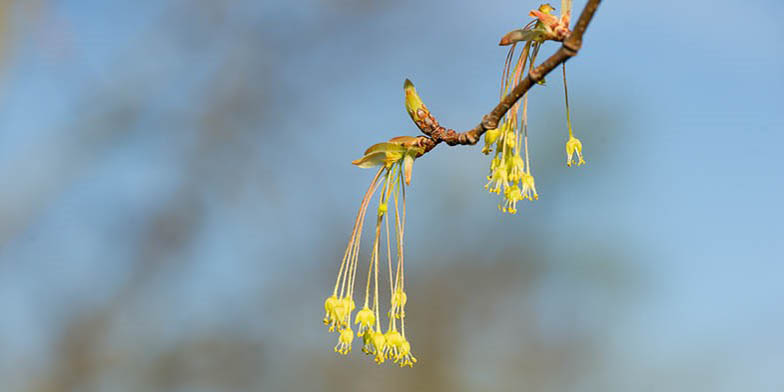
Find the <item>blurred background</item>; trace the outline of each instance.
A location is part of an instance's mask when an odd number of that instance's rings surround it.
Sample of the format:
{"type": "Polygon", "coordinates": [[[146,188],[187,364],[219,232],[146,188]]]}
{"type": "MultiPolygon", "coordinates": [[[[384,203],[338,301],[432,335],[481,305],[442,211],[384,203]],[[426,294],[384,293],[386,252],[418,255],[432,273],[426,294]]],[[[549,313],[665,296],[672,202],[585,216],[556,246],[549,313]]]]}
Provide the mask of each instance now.
{"type": "MultiPolygon", "coordinates": [[[[3,391],[428,391],[784,391],[784,254],[781,161],[784,142],[781,91],[784,86],[784,4],[775,0],[658,2],[604,1],[586,35],[583,51],[567,65],[573,119],[588,165],[566,169],[563,148],[566,132],[560,71],[532,91],[530,106],[532,166],[541,199],[521,205],[515,217],[497,211],[498,198],[483,189],[490,161],[475,147],[441,145],[416,163],[408,198],[406,242],[409,339],[419,363],[412,369],[376,365],[358,350],[345,358],[331,351],[337,338],[321,324],[324,297],[329,296],[360,200],[374,172],[350,165],[370,145],[394,136],[418,134],[403,108],[403,80],[410,77],[441,124],[460,130],[471,128],[495,105],[506,48],[496,46],[501,35],[526,23],[535,2],[370,1],[344,0],[266,1],[170,0],[156,2],[3,0],[0,4],[0,378],[3,391]]],[[[549,44],[540,56],[550,55],[558,46],[549,44]]]]}

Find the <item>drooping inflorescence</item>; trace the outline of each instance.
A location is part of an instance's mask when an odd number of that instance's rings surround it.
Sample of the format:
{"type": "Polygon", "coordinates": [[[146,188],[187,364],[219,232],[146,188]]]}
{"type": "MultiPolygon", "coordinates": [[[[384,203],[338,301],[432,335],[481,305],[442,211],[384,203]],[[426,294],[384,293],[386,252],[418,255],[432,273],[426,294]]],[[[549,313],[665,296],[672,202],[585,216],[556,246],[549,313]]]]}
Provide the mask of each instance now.
{"type": "MultiPolygon", "coordinates": [[[[553,15],[554,8],[547,3],[528,13],[534,19],[522,28],[508,33],[501,39],[500,45],[511,45],[503,68],[500,103],[476,128],[461,134],[441,126],[419,97],[413,84],[407,79],[404,85],[406,111],[424,136],[401,136],[369,147],[362,157],[352,163],[362,168],[379,167],[362,199],[338,272],[332,294],[326,298],[324,324],[339,336],[333,351],[345,355],[349,353],[356,338],[362,339],[362,352],[372,356],[377,364],[390,360],[402,367],[418,362],[412,353],[405,326],[405,308],[409,298],[405,290],[403,241],[406,216],[406,186],[410,185],[414,161],[441,142],[449,144],[476,144],[484,131],[484,154],[493,154],[485,188],[504,197],[498,208],[506,213],[515,214],[519,200],[538,200],[529,151],[528,124],[528,90],[534,82],[544,85],[543,76],[578,52],[582,35],[600,0],[589,0],[573,33],[569,30],[572,0],[562,0],[562,12],[559,18],[553,15]],[[374,239],[371,246],[367,270],[360,273],[359,254],[364,222],[371,203],[375,198],[378,202],[375,217],[374,239]],[[548,41],[564,41],[563,48],[538,67],[533,66],[543,42],[548,41]],[[356,277],[366,276],[362,306],[358,311],[355,300],[356,277]],[[388,299],[389,307],[382,313],[382,296],[388,299]],[[388,286],[385,278],[379,279],[379,270],[388,276],[388,286]],[[522,48],[516,58],[515,52],[518,45],[522,48]]],[[[581,141],[573,135],[564,67],[563,75],[568,133],[566,148],[568,166],[584,164],[581,141]]]]}
{"type": "Polygon", "coordinates": [[[351,163],[363,168],[380,166],[362,200],[347,247],[344,254],[332,294],[325,301],[325,313],[324,322],[332,332],[338,332],[338,340],[335,351],[341,354],[349,354],[355,336],[351,322],[357,327],[356,337],[363,339],[362,351],[374,357],[375,362],[380,364],[389,359],[402,366],[412,366],[417,361],[411,352],[411,346],[406,336],[405,323],[405,307],[407,300],[405,289],[403,244],[406,208],[405,187],[410,184],[412,168],[415,158],[423,153],[423,149],[417,146],[415,137],[402,136],[370,147],[361,158],[351,163]],[[371,248],[363,304],[352,320],[352,313],[356,309],[354,298],[356,279],[359,269],[360,243],[364,221],[370,204],[375,194],[378,194],[378,207],[375,216],[375,235],[371,248]],[[386,313],[388,322],[382,330],[382,319],[379,278],[379,268],[389,274],[389,308],[386,313]],[[386,257],[387,271],[383,270],[383,261],[386,257]],[[394,228],[390,233],[390,220],[394,228]],[[381,243],[385,237],[385,248],[381,243]]]}
{"type": "MultiPolygon", "coordinates": [[[[534,178],[531,171],[528,131],[528,96],[526,92],[521,101],[517,101],[506,113],[499,123],[499,128],[488,130],[485,134],[485,145],[482,151],[485,155],[494,152],[485,188],[492,193],[503,195],[503,200],[499,207],[501,211],[513,214],[517,212],[517,202],[524,199],[532,201],[538,199],[534,178]]],[[[533,70],[540,47],[547,40],[562,41],[569,33],[569,22],[571,10],[571,0],[563,0],[562,5],[563,12],[560,19],[551,14],[555,9],[548,4],[543,4],[536,10],[531,11],[529,15],[536,18],[520,29],[509,32],[500,40],[500,45],[511,45],[503,68],[501,87],[501,97],[505,96],[533,70]],[[518,44],[523,46],[515,61],[515,51],[518,44]]],[[[566,100],[566,110],[569,138],[566,144],[567,163],[570,167],[573,161],[578,165],[584,164],[581,141],[573,136],[569,112],[565,70],[564,66],[564,85],[566,100]],[[572,159],[576,155],[577,160],[572,159]]]]}

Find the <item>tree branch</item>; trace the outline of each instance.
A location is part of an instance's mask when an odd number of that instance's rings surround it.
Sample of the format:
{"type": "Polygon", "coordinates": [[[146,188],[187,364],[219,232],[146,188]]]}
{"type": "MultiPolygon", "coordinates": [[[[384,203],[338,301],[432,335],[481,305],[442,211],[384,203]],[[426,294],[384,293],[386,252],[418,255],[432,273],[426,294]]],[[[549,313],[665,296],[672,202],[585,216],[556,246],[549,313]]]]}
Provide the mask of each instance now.
{"type": "Polygon", "coordinates": [[[428,119],[417,124],[425,135],[418,138],[418,145],[424,148],[424,154],[433,149],[437,144],[444,142],[450,145],[473,145],[477,143],[482,135],[488,130],[496,128],[500,120],[515,103],[524,96],[529,89],[559,65],[565,62],[572,57],[576,56],[582,45],[582,38],[601,1],[602,0],[589,0],[582,12],[572,31],[563,42],[558,51],[532,70],[508,95],[504,96],[491,112],[483,116],[481,123],[472,129],[459,133],[453,130],[443,127],[430,115],[428,119]]]}

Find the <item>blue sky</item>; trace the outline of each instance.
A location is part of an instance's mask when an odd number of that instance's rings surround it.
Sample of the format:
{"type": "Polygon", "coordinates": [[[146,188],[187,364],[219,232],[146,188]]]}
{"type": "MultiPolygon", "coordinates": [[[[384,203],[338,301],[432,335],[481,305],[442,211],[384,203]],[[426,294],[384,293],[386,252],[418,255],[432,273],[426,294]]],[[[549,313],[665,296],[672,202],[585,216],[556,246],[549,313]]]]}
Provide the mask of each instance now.
{"type": "MultiPolygon", "coordinates": [[[[121,6],[118,2],[58,2],[28,24],[17,23],[5,59],[0,94],[0,364],[9,375],[17,357],[37,364],[50,348],[52,327],[66,310],[108,298],[138,257],[149,213],[175,196],[183,184],[202,183],[181,161],[200,149],[194,130],[206,120],[208,97],[241,86],[268,94],[248,104],[264,110],[259,123],[223,122],[242,131],[238,144],[211,145],[220,151],[206,155],[195,172],[208,178],[196,189],[204,207],[192,244],[170,257],[189,261],[183,278],[157,288],[174,297],[175,309],[140,298],[139,308],[204,325],[237,323],[243,311],[272,300],[276,282],[306,275],[305,284],[323,284],[331,271],[370,173],[350,165],[368,145],[402,134],[417,134],[402,106],[402,85],[406,77],[444,125],[463,130],[475,125],[495,102],[505,49],[496,46],[500,35],[526,22],[531,5],[519,2],[382,2],[367,9],[338,2],[237,4],[220,16],[219,31],[188,30],[193,18],[212,18],[210,9],[183,15],[187,24],[169,12],[183,4],[121,6]],[[90,131],[76,128],[108,102],[128,101],[140,109],[134,124],[113,133],[112,123],[92,122],[90,131]],[[216,166],[245,177],[228,193],[216,166]],[[241,304],[229,318],[214,311],[228,302],[241,304]],[[226,59],[239,59],[239,76],[224,72],[226,59]],[[250,150],[248,160],[234,161],[232,147],[250,150]],[[216,78],[230,87],[216,88],[216,78]]],[[[497,199],[483,189],[488,161],[478,147],[439,147],[416,163],[408,210],[410,269],[420,273],[436,273],[467,252],[483,255],[475,262],[492,264],[502,248],[525,247],[527,238],[538,238],[547,250],[545,281],[537,292],[543,329],[567,328],[559,309],[571,309],[576,297],[584,307],[569,314],[599,336],[603,358],[576,389],[780,390],[784,362],[781,147],[784,146],[782,4],[778,1],[603,2],[585,38],[583,51],[567,65],[575,131],[582,140],[588,165],[564,168],[563,142],[566,139],[560,78],[551,76],[531,93],[531,152],[541,200],[524,206],[517,216],[503,216],[496,210],[497,199]],[[622,301],[601,285],[609,280],[585,280],[583,274],[602,266],[581,264],[591,249],[610,249],[634,273],[632,296],[618,311],[606,308],[622,301]]],[[[255,321],[260,336],[276,336],[275,316],[255,321]]],[[[303,328],[301,344],[325,345],[321,332],[303,328]]],[[[278,317],[295,321],[300,310],[278,317]]]]}

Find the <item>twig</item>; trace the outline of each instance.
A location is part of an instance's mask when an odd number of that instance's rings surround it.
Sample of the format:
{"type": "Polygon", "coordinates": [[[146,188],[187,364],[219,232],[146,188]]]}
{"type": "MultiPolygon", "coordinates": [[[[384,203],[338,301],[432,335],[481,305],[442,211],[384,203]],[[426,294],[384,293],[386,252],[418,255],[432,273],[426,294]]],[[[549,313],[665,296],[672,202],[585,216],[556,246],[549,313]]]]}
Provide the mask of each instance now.
{"type": "Polygon", "coordinates": [[[558,66],[572,57],[576,56],[582,45],[582,38],[601,1],[602,0],[589,0],[582,12],[571,33],[563,42],[562,46],[551,56],[528,73],[527,77],[517,84],[513,90],[503,98],[490,113],[483,116],[481,123],[472,129],[459,133],[441,126],[435,118],[431,116],[427,119],[417,124],[426,136],[420,136],[417,141],[420,147],[424,147],[424,154],[433,149],[437,144],[444,142],[449,145],[473,145],[477,143],[482,135],[488,130],[496,128],[500,120],[515,103],[534,85],[558,66]]]}

